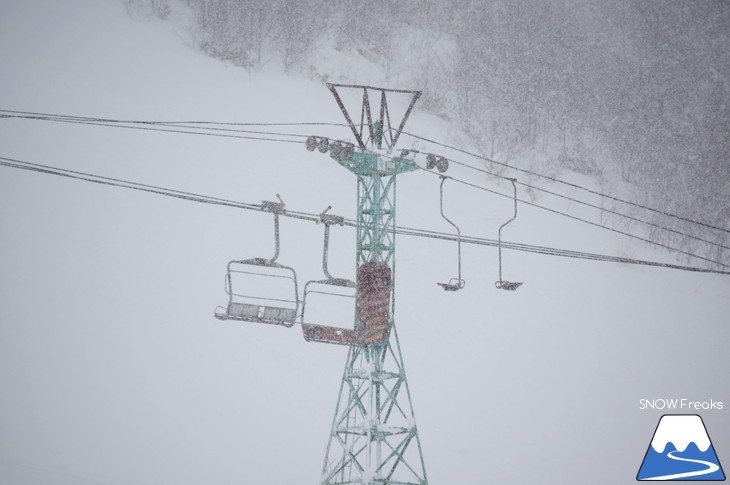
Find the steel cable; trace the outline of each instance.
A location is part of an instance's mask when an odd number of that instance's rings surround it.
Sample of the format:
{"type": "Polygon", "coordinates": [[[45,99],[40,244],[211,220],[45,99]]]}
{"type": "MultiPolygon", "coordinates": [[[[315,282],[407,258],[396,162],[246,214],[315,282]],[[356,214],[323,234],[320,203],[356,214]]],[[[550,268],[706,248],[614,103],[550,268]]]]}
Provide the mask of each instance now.
{"type": "MultiPolygon", "coordinates": [[[[197,202],[268,213],[260,205],[236,201],[130,181],[56,167],[32,163],[0,156],[0,166],[65,177],[109,186],[113,186],[197,202]]],[[[701,268],[605,255],[502,241],[503,248],[540,254],[591,260],[662,267],[679,270],[729,275],[730,272],[701,268]]],[[[403,235],[451,241],[457,241],[456,235],[435,231],[397,226],[395,232],[403,235]]],[[[319,223],[319,214],[288,210],[282,216],[319,223]]],[[[462,243],[497,247],[499,243],[494,240],[471,236],[461,236],[462,243]]],[[[343,226],[357,227],[356,221],[345,218],[343,226]]]]}

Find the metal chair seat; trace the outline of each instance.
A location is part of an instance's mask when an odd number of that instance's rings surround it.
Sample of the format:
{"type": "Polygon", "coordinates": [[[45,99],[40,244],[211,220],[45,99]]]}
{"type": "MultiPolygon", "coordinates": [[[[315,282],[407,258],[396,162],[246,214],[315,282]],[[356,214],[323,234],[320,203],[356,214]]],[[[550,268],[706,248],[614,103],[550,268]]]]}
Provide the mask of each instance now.
{"type": "Polygon", "coordinates": [[[316,342],[336,344],[349,346],[354,342],[354,331],[350,329],[334,327],[329,326],[303,323],[302,325],[303,335],[306,342],[316,342]]]}
{"type": "Polygon", "coordinates": [[[498,281],[496,283],[495,281],[495,286],[499,289],[507,290],[509,291],[513,291],[523,284],[522,282],[499,281],[498,281]]]}
{"type": "Polygon", "coordinates": [[[269,306],[243,303],[231,302],[228,307],[224,319],[276,324],[283,325],[289,327],[293,326],[296,316],[296,309],[269,306]]]}
{"type": "Polygon", "coordinates": [[[449,291],[456,291],[462,289],[465,285],[465,280],[457,278],[453,278],[447,283],[437,283],[437,285],[441,286],[444,290],[449,291]]]}

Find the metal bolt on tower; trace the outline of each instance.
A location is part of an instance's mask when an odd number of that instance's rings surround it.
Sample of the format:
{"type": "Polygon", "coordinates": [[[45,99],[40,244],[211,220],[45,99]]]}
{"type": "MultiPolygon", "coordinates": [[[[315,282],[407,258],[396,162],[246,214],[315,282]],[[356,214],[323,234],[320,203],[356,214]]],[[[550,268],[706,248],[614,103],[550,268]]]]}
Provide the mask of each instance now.
{"type": "Polygon", "coordinates": [[[416,170],[418,165],[403,152],[398,156],[390,155],[420,92],[393,90],[363,86],[328,84],[358,143],[359,147],[335,145],[329,153],[332,158],[357,176],[357,287],[354,337],[348,353],[321,477],[321,485],[368,484],[426,485],[428,481],[404,366],[394,321],[395,298],[394,293],[396,197],[396,175],[416,170]],[[398,129],[391,128],[386,95],[392,93],[408,94],[411,100],[398,129]],[[362,90],[361,122],[358,130],[350,117],[338,92],[338,88],[362,90]],[[369,97],[370,93],[380,94],[379,119],[373,120],[369,97]]]}

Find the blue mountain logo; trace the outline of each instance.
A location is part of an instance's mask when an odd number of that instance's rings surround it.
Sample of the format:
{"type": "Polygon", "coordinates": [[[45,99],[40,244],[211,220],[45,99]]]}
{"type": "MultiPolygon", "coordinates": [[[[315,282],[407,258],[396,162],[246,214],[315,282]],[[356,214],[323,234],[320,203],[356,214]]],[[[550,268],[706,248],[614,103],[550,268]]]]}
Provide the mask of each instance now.
{"type": "Polygon", "coordinates": [[[726,478],[701,417],[697,415],[664,415],[660,419],[637,476],[637,480],[667,481],[672,480],[714,481],[722,481],[726,478]]]}

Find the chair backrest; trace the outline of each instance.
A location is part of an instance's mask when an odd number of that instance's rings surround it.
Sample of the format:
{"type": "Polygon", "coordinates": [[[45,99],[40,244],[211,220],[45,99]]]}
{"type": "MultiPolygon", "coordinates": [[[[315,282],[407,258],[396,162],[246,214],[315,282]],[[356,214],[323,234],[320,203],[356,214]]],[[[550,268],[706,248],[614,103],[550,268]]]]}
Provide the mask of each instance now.
{"type": "Polygon", "coordinates": [[[226,318],[255,322],[277,324],[292,326],[296,318],[299,306],[296,272],[291,268],[263,259],[253,259],[240,261],[231,261],[228,266],[228,271],[226,275],[226,290],[229,295],[226,318]]]}
{"type": "Polygon", "coordinates": [[[356,287],[355,283],[349,280],[341,279],[325,279],[308,281],[304,288],[301,309],[301,322],[306,323],[312,323],[322,325],[352,329],[354,324],[356,287]]]}

